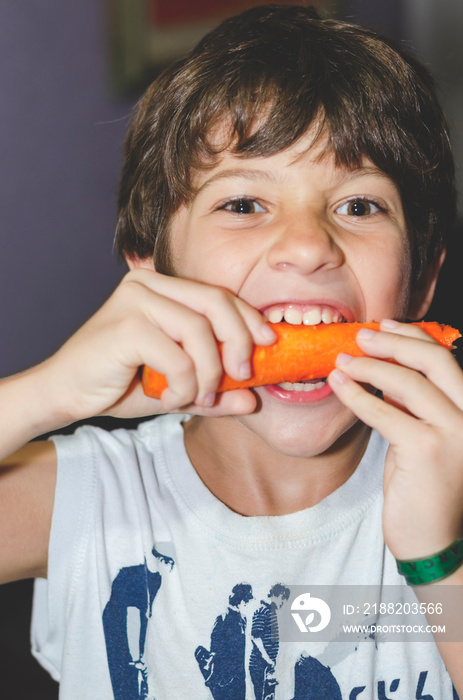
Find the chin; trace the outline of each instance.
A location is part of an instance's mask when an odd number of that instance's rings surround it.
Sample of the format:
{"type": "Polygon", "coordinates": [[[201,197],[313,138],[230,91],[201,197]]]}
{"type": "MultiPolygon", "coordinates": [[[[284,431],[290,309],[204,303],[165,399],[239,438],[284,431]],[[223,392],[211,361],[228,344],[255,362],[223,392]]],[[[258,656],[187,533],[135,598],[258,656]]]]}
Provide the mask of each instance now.
{"type": "Polygon", "coordinates": [[[280,416],[276,415],[266,415],[267,411],[261,410],[250,416],[242,416],[238,420],[272,451],[290,458],[310,458],[323,454],[336,447],[341,438],[347,437],[352,427],[358,423],[358,419],[349,411],[342,406],[336,417],[293,415],[280,416]]]}

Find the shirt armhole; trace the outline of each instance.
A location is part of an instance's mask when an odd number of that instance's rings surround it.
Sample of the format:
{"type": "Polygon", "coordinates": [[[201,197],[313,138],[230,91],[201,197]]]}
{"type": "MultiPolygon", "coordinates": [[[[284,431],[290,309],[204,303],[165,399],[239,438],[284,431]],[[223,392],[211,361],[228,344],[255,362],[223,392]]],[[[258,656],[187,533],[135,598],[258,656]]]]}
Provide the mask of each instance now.
{"type": "Polygon", "coordinates": [[[96,460],[91,437],[84,426],[71,436],[57,436],[52,438],[56,446],[58,463],[55,497],[48,555],[48,579],[35,579],[31,627],[31,638],[32,654],[56,681],[60,682],[62,661],[66,640],[66,624],[72,603],[75,586],[82,566],[92,520],[95,488],[95,468],[96,460]]]}

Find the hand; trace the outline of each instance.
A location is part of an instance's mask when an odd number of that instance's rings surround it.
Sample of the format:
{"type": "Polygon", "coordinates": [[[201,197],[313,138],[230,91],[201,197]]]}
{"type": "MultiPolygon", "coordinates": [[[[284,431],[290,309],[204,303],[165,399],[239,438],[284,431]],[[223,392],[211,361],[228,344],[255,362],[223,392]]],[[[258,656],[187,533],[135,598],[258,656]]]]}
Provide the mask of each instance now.
{"type": "Polygon", "coordinates": [[[382,321],[379,332],[358,332],[357,343],[370,357],[362,358],[338,357],[337,368],[329,377],[329,384],[340,400],[365,423],[375,429],[390,443],[385,462],[383,527],[386,544],[397,559],[417,559],[428,556],[446,547],[462,533],[463,509],[463,374],[454,356],[417,327],[392,321],[382,321]],[[383,391],[384,401],[366,389],[362,383],[383,391]],[[399,364],[386,362],[387,357],[399,364]]]}
{"type": "Polygon", "coordinates": [[[216,399],[215,390],[224,369],[235,378],[242,378],[250,375],[250,358],[253,344],[269,344],[276,340],[264,317],[256,310],[226,290],[196,282],[162,275],[146,269],[138,269],[128,273],[105,304],[44,365],[47,388],[52,400],[63,406],[63,411],[70,414],[70,421],[102,414],[124,417],[148,415],[177,410],[203,415],[216,415],[248,413],[255,409],[256,399],[250,390],[231,391],[216,399]],[[169,385],[159,402],[143,395],[138,368],[144,363],[167,375],[169,385]],[[223,367],[219,356],[217,341],[223,342],[223,367]]]}

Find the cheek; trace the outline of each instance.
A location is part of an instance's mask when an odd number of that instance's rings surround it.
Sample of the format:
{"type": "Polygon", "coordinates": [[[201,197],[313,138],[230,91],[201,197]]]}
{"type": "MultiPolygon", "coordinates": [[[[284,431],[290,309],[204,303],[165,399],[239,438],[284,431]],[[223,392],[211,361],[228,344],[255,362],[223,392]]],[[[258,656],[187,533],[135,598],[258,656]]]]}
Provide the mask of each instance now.
{"type": "Polygon", "coordinates": [[[172,272],[175,276],[207,282],[207,270],[210,266],[211,252],[207,244],[208,240],[203,231],[198,231],[198,225],[190,211],[185,208],[182,208],[176,212],[171,221],[167,237],[172,272]]]}
{"type": "Polygon", "coordinates": [[[226,287],[237,294],[254,263],[250,262],[256,257],[247,244],[237,236],[232,239],[217,236],[217,232],[204,229],[199,232],[190,230],[181,244],[176,247],[177,255],[176,268],[180,274],[213,285],[226,287]]]}
{"type": "Polygon", "coordinates": [[[388,315],[398,317],[405,317],[409,302],[411,283],[411,271],[410,256],[406,247],[402,244],[397,244],[381,250],[372,258],[370,264],[364,263],[359,272],[367,304],[375,315],[381,313],[383,318],[388,315]]]}

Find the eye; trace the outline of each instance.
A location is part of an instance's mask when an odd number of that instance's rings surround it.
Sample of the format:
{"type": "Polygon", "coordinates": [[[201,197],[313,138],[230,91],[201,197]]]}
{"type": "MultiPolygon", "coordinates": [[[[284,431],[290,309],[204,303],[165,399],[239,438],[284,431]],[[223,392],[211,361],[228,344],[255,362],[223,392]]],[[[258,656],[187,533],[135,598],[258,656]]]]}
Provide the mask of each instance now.
{"type": "Polygon", "coordinates": [[[243,215],[261,213],[265,213],[266,211],[255,199],[243,197],[241,197],[231,200],[230,200],[220,207],[221,210],[229,211],[236,214],[243,215]]]}
{"type": "Polygon", "coordinates": [[[379,212],[384,211],[384,209],[374,202],[367,199],[358,198],[347,201],[336,209],[336,213],[359,218],[370,216],[379,212]]]}

